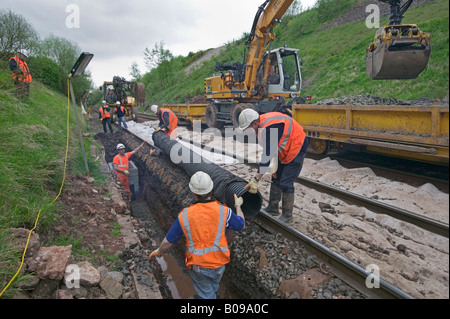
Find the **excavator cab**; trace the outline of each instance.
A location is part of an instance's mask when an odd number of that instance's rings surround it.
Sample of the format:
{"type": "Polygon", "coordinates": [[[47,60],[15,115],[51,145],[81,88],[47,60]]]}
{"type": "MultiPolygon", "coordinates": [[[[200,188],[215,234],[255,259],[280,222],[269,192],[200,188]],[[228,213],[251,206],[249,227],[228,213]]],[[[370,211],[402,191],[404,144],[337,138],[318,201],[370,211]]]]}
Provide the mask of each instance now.
{"type": "Polygon", "coordinates": [[[414,24],[401,24],[402,15],[409,7],[413,0],[409,0],[403,6],[399,6],[401,1],[397,0],[380,0],[391,4],[391,10],[390,25],[381,27],[377,32],[374,40],[366,50],[366,71],[370,78],[374,80],[389,79],[412,79],[417,77],[427,66],[431,51],[430,34],[423,32],[414,24]]]}
{"type": "Polygon", "coordinates": [[[302,80],[301,76],[299,59],[298,54],[299,50],[290,48],[282,47],[270,51],[267,58],[270,59],[269,68],[267,73],[268,93],[269,95],[277,95],[288,94],[288,97],[295,97],[300,95],[302,80]]]}

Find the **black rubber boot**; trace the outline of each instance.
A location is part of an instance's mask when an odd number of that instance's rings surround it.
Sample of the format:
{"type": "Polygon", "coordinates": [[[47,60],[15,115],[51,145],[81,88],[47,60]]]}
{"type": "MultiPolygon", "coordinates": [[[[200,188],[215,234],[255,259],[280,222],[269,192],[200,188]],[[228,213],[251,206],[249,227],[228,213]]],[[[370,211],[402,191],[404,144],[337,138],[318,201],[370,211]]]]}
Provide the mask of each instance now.
{"type": "Polygon", "coordinates": [[[279,211],[279,203],[281,199],[282,195],[282,192],[280,187],[279,186],[272,183],[270,188],[269,205],[261,210],[273,216],[277,216],[280,214],[279,211]]]}
{"type": "Polygon", "coordinates": [[[280,218],[280,220],[286,223],[290,223],[293,219],[292,212],[293,214],[294,201],[295,197],[295,193],[282,193],[282,214],[280,218]]]}

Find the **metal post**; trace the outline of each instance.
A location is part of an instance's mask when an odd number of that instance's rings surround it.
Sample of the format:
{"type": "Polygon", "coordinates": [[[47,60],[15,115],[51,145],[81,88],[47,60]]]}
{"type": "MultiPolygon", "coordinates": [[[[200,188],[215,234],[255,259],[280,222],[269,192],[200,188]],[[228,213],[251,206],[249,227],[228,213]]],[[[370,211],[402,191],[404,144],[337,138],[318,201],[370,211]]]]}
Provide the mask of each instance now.
{"type": "Polygon", "coordinates": [[[76,109],[76,105],[75,98],[71,81],[69,75],[69,83],[70,93],[72,101],[75,117],[79,134],[80,141],[81,147],[82,152],[84,160],[86,171],[87,176],[90,177],[90,174],[86,156],[83,140],[83,139],[80,127],[77,113],[76,109]]]}

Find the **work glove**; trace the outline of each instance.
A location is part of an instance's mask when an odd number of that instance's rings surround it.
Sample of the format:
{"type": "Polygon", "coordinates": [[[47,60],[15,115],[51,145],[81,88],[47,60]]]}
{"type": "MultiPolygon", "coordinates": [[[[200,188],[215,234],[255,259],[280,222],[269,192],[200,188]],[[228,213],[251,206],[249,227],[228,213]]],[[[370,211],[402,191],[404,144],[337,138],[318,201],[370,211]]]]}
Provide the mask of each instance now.
{"type": "Polygon", "coordinates": [[[129,175],[131,173],[127,170],[126,169],[123,173],[126,175],[129,175]]]}
{"type": "Polygon", "coordinates": [[[140,145],[143,146],[147,145],[147,141],[142,141],[144,142],[140,145]]]}
{"type": "Polygon", "coordinates": [[[235,195],[234,193],[235,204],[236,208],[238,206],[242,206],[243,204],[243,198],[241,197],[237,197],[236,193],[235,195]]]}
{"type": "Polygon", "coordinates": [[[162,254],[159,252],[159,248],[155,250],[149,255],[148,260],[149,258],[149,260],[154,257],[159,256],[162,254]]]}
{"type": "Polygon", "coordinates": [[[160,131],[162,129],[159,127],[153,132],[155,133],[160,131]]]}
{"type": "Polygon", "coordinates": [[[150,153],[151,156],[155,156],[156,158],[158,155],[158,151],[157,153],[156,149],[151,149],[149,153],[150,153]]]}
{"type": "Polygon", "coordinates": [[[253,179],[243,188],[249,188],[249,192],[253,194],[256,194],[258,190],[258,182],[255,178],[251,178],[253,179]]]}

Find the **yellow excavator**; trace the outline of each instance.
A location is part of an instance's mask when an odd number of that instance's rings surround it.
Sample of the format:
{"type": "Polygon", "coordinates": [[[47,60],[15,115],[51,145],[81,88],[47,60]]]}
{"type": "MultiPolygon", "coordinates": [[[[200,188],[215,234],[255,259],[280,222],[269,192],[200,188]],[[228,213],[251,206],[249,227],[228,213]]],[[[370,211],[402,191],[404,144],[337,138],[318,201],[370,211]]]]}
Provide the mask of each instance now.
{"type": "Polygon", "coordinates": [[[404,12],[411,6],[413,0],[408,0],[402,4],[402,0],[379,0],[390,5],[390,18],[389,25],[381,27],[376,33],[375,38],[366,51],[366,71],[370,78],[374,80],[393,79],[412,79],[417,77],[426,67],[429,59],[431,50],[430,37],[428,33],[423,32],[414,24],[401,24],[404,12]]]}
{"type": "Polygon", "coordinates": [[[258,8],[246,46],[248,52],[244,57],[244,63],[237,62],[232,64],[225,64],[217,63],[214,71],[219,73],[205,79],[205,96],[208,102],[205,112],[206,124],[210,127],[222,128],[224,124],[232,123],[234,127],[238,127],[238,118],[241,111],[247,108],[253,108],[259,113],[270,112],[286,104],[286,99],[300,103],[304,103],[300,94],[302,80],[300,70],[301,61],[298,55],[299,49],[284,47],[267,50],[268,45],[276,38],[273,29],[280,22],[283,15],[294,0],[267,0],[258,8]]]}

